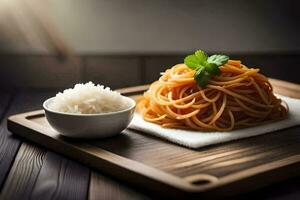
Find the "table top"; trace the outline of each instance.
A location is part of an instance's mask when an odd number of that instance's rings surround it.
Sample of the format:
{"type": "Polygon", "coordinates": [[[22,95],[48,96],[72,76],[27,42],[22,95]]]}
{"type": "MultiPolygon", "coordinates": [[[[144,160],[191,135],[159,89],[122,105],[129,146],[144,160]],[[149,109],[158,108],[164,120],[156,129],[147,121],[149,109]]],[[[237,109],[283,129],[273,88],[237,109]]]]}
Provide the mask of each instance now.
{"type": "MultiPolygon", "coordinates": [[[[37,109],[41,109],[42,102],[47,98],[53,96],[56,92],[45,90],[19,90],[15,91],[0,91],[0,117],[1,121],[0,126],[0,199],[92,199],[152,199],[156,198],[155,194],[150,194],[144,191],[138,190],[135,187],[116,180],[98,171],[96,171],[81,164],[43,148],[36,144],[31,143],[13,135],[7,129],[6,123],[7,117],[13,114],[29,111],[37,109]]],[[[286,181],[273,184],[264,188],[236,196],[237,199],[251,198],[270,199],[300,199],[300,182],[299,178],[295,177],[286,181]]]]}

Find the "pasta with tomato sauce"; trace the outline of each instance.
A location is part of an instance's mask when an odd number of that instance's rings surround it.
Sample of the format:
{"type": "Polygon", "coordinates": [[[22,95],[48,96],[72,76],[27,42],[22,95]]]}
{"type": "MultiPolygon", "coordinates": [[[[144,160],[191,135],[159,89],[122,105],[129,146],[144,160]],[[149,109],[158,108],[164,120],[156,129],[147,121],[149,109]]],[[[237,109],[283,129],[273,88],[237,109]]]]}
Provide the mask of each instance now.
{"type": "Polygon", "coordinates": [[[272,86],[266,77],[259,73],[259,69],[249,68],[241,63],[239,60],[228,60],[226,63],[219,67],[220,75],[211,77],[205,87],[200,86],[194,78],[196,71],[190,68],[185,64],[178,64],[167,70],[162,74],[158,81],[153,82],[150,86],[149,90],[145,92],[143,96],[138,98],[137,110],[144,120],[161,125],[163,127],[169,128],[190,129],[204,131],[228,131],[239,128],[254,126],[260,124],[283,119],[287,117],[288,111],[287,105],[274,95],[272,86]]]}

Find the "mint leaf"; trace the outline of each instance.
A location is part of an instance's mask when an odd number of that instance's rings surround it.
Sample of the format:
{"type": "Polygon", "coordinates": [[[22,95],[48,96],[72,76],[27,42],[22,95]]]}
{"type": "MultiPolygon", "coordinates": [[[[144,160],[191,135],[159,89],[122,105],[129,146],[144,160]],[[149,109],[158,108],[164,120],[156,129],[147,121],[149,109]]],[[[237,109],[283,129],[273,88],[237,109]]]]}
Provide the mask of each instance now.
{"type": "Polygon", "coordinates": [[[214,63],[205,62],[205,65],[204,65],[207,72],[208,72],[212,75],[217,76],[215,75],[220,75],[220,73],[221,73],[218,65],[214,63]]]}
{"type": "Polygon", "coordinates": [[[201,81],[203,76],[204,76],[205,72],[205,68],[204,67],[200,67],[202,68],[199,68],[196,72],[194,76],[194,80],[198,82],[200,82],[201,81]]]}
{"type": "Polygon", "coordinates": [[[229,57],[225,55],[214,55],[210,56],[207,60],[207,62],[216,64],[216,65],[220,66],[226,64],[229,59],[229,57]]]}
{"type": "Polygon", "coordinates": [[[202,87],[205,87],[207,84],[210,78],[210,77],[209,73],[205,70],[205,67],[202,67],[198,69],[195,74],[194,78],[197,83],[202,87]]]}
{"type": "Polygon", "coordinates": [[[201,87],[205,87],[208,83],[210,79],[212,76],[216,76],[221,74],[221,72],[219,68],[220,66],[226,64],[229,59],[229,57],[225,55],[213,55],[209,57],[207,55],[204,51],[200,50],[198,50],[192,55],[188,55],[184,60],[185,65],[186,65],[190,68],[196,71],[195,76],[194,74],[194,79],[201,87]]]}
{"type": "Polygon", "coordinates": [[[201,87],[205,87],[208,83],[208,81],[209,81],[211,77],[209,73],[205,72],[204,77],[203,75],[201,82],[200,80],[199,84],[201,87]]]}
{"type": "Polygon", "coordinates": [[[203,51],[201,50],[197,50],[195,53],[195,54],[200,60],[200,62],[203,62],[207,60],[208,58],[207,54],[203,51]]]}
{"type": "Polygon", "coordinates": [[[197,68],[201,67],[201,60],[195,55],[190,55],[186,57],[185,56],[184,63],[184,64],[193,69],[197,69],[197,68]]]}

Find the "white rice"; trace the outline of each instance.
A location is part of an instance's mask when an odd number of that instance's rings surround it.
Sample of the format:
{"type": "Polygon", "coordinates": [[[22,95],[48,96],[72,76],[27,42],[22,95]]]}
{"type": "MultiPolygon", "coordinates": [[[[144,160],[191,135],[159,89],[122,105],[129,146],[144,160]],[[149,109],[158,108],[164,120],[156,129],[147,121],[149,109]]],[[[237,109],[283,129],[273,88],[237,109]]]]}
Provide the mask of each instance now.
{"type": "Polygon", "coordinates": [[[69,113],[88,114],[105,113],[118,111],[123,110],[129,107],[129,103],[122,95],[115,91],[113,91],[108,87],[105,88],[103,85],[96,85],[91,82],[84,84],[76,84],[73,88],[67,89],[62,92],[57,93],[53,101],[48,105],[49,109],[56,111],[69,113]]]}

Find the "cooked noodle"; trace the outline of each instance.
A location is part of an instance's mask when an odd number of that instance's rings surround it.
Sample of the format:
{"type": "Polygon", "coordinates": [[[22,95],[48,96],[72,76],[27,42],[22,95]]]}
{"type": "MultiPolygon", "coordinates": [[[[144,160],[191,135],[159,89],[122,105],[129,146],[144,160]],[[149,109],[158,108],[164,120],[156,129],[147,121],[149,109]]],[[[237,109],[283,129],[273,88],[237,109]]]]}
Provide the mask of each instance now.
{"type": "Polygon", "coordinates": [[[176,128],[213,131],[211,130],[223,131],[227,131],[238,128],[252,126],[267,122],[284,119],[287,115],[288,111],[288,107],[282,104],[281,100],[274,96],[272,86],[266,77],[259,73],[259,69],[248,68],[239,61],[235,60],[229,60],[226,64],[220,67],[221,75],[212,77],[207,86],[203,89],[195,82],[194,77],[195,71],[184,64],[178,64],[167,70],[163,73],[159,80],[151,84],[149,90],[145,92],[143,96],[138,99],[137,109],[144,119],[144,120],[155,123],[167,128],[176,128]]]}

